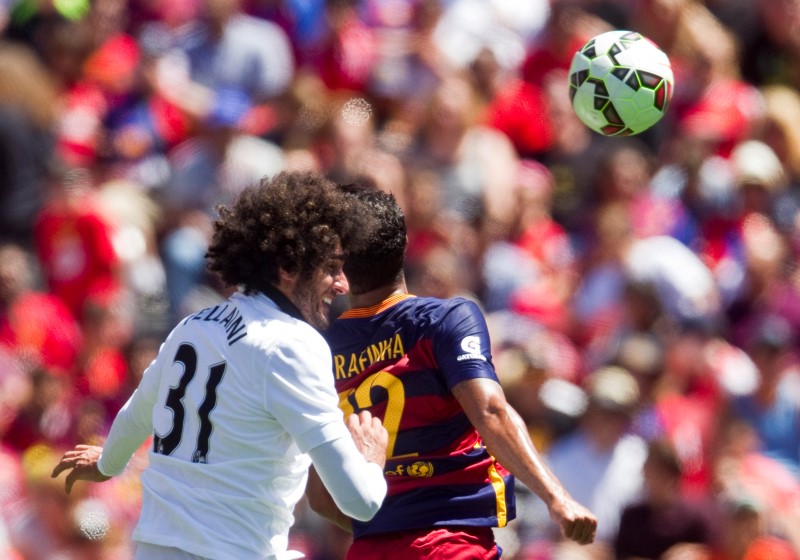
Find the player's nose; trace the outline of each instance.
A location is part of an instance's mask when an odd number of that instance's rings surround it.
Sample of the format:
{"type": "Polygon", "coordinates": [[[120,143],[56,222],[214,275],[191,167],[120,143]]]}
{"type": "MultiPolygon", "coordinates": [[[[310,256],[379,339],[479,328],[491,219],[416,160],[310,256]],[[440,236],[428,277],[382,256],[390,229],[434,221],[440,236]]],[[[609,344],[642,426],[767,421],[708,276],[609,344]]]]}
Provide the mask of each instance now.
{"type": "Polygon", "coordinates": [[[334,276],[333,288],[334,292],[338,295],[343,295],[349,293],[349,283],[344,273],[340,272],[334,276]]]}

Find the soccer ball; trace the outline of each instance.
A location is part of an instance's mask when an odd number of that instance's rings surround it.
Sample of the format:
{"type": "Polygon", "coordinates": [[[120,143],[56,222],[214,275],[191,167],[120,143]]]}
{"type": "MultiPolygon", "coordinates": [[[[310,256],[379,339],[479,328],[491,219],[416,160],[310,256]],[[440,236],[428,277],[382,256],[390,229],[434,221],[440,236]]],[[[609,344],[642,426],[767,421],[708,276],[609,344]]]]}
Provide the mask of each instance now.
{"type": "Polygon", "coordinates": [[[605,136],[627,136],[641,133],[654,125],[664,116],[673,93],[674,79],[669,59],[653,42],[639,33],[625,30],[616,30],[602,33],[589,40],[573,57],[569,72],[569,89],[573,108],[580,120],[591,129],[605,136]]]}

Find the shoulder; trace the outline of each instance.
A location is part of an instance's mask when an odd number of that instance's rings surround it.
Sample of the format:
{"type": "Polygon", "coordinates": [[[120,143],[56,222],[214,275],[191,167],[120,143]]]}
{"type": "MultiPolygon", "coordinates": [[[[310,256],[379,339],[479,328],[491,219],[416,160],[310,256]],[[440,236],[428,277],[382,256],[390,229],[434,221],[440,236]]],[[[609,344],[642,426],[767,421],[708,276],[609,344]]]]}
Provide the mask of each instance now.
{"type": "Polygon", "coordinates": [[[279,311],[273,316],[252,321],[250,325],[256,340],[264,341],[269,340],[275,344],[289,348],[297,348],[301,351],[304,347],[308,351],[317,352],[321,350],[327,351],[327,345],[322,334],[306,322],[289,316],[279,311]]]}
{"type": "Polygon", "coordinates": [[[476,321],[482,324],[486,322],[482,309],[477,302],[465,297],[459,296],[440,300],[439,308],[442,320],[446,323],[459,323],[467,320],[472,321],[476,321]]]}
{"type": "Polygon", "coordinates": [[[226,336],[231,347],[235,341],[237,348],[250,347],[260,353],[272,352],[276,347],[285,350],[297,348],[299,352],[327,353],[327,346],[321,334],[306,322],[294,318],[281,311],[269,298],[260,294],[254,295],[235,293],[228,299],[212,307],[207,308],[184,318],[178,326],[182,330],[211,329],[220,336],[226,336]]]}
{"type": "Polygon", "coordinates": [[[270,383],[276,383],[285,387],[291,386],[304,387],[308,392],[329,376],[332,368],[332,358],[330,348],[319,332],[309,325],[299,320],[283,315],[280,319],[271,319],[252,324],[247,337],[241,341],[242,347],[240,351],[245,360],[256,368],[265,372],[270,383]]]}
{"type": "Polygon", "coordinates": [[[416,297],[411,300],[419,310],[426,310],[432,312],[448,313],[453,312],[475,313],[482,314],[481,309],[477,302],[464,296],[456,296],[447,298],[425,297],[416,297]]]}
{"type": "Polygon", "coordinates": [[[428,327],[445,326],[452,323],[457,323],[464,319],[471,317],[483,318],[481,309],[475,302],[467,298],[458,296],[449,298],[421,297],[410,298],[396,307],[397,312],[411,314],[419,326],[428,327]]]}

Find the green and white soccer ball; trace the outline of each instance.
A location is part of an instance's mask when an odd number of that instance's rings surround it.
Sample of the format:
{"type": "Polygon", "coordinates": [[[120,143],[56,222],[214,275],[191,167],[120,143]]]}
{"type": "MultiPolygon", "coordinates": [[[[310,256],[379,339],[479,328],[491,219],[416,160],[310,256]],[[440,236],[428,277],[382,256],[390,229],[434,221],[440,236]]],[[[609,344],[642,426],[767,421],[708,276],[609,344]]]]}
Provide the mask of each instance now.
{"type": "Polygon", "coordinates": [[[628,136],[643,132],[661,120],[667,109],[674,90],[674,78],[669,57],[651,41],[640,33],[622,30],[615,30],[599,34],[590,40],[574,55],[569,72],[569,89],[573,108],[580,120],[591,129],[605,136],[628,136]]]}

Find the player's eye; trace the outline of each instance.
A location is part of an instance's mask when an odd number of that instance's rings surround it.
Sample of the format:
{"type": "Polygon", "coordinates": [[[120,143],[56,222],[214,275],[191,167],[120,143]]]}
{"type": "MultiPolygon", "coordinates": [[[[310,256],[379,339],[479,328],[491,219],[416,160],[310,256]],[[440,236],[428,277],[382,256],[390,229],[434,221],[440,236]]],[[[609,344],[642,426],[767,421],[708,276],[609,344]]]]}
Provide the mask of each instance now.
{"type": "Polygon", "coordinates": [[[327,271],[330,275],[335,276],[342,272],[342,263],[339,261],[331,261],[327,266],[327,271]]]}

